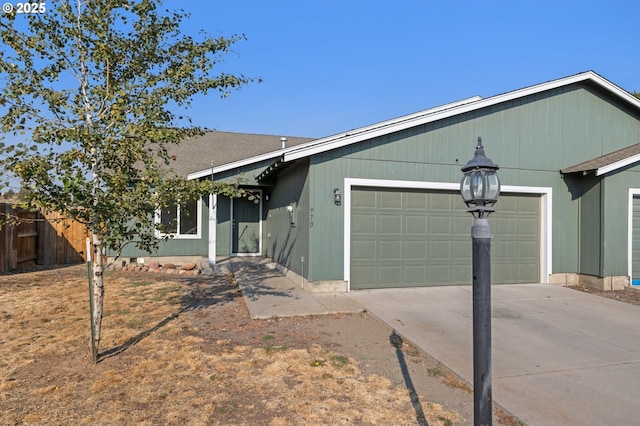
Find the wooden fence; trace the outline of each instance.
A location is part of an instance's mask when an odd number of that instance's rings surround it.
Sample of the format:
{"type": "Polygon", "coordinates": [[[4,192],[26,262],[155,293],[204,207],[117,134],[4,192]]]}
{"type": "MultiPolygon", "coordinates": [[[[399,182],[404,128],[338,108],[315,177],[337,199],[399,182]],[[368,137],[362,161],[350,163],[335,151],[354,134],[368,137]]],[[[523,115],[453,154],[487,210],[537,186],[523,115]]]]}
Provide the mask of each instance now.
{"type": "Polygon", "coordinates": [[[19,270],[29,265],[49,265],[81,263],[86,260],[86,242],[87,230],[83,225],[75,221],[67,219],[56,213],[43,213],[14,208],[9,204],[0,202],[0,221],[6,222],[0,225],[0,272],[19,270]],[[17,218],[17,223],[13,224],[11,220],[7,223],[7,218],[17,218]]]}

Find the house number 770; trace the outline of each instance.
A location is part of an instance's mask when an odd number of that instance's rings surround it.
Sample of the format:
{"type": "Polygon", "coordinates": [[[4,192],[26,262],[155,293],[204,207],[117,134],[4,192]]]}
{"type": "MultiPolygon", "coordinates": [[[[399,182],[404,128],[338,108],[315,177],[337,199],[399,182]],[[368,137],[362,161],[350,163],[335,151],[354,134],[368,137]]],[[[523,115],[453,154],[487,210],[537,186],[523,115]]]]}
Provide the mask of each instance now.
{"type": "Polygon", "coordinates": [[[309,226],[310,228],[313,227],[313,226],[314,209],[310,207],[309,211],[309,226]]]}

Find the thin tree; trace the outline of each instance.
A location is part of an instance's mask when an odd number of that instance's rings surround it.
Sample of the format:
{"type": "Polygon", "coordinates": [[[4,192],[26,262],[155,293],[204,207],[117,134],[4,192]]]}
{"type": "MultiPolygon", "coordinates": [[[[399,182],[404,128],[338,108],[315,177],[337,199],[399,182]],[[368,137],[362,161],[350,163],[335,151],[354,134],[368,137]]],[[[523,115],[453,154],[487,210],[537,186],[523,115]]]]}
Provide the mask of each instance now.
{"type": "Polygon", "coordinates": [[[159,0],[67,0],[43,3],[31,14],[4,13],[0,21],[0,123],[3,134],[24,133],[33,142],[0,147],[0,164],[20,179],[28,190],[26,204],[31,207],[60,212],[87,225],[90,230],[93,257],[92,284],[94,296],[92,321],[95,332],[96,354],[99,350],[104,292],[104,254],[107,249],[120,252],[125,245],[132,243],[145,250],[151,250],[159,244],[155,233],[154,212],[175,202],[184,203],[211,192],[234,196],[244,195],[237,185],[185,180],[172,174],[166,147],[203,132],[200,128],[181,125],[185,121],[172,111],[188,107],[195,95],[218,90],[222,96],[253,81],[249,78],[218,72],[218,66],[233,44],[245,38],[240,36],[214,38],[204,34],[197,40],[181,33],[181,25],[188,16],[184,11],[164,11],[159,0]]]}

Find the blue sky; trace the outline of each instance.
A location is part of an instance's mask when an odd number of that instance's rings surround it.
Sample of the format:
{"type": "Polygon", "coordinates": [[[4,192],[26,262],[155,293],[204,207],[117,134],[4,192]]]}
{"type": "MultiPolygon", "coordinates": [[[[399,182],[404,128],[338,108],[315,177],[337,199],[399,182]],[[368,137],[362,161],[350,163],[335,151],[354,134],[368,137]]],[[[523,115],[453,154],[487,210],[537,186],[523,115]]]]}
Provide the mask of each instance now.
{"type": "Polygon", "coordinates": [[[212,35],[246,34],[247,40],[237,44],[219,69],[263,79],[263,83],[247,86],[224,100],[214,93],[198,97],[187,114],[199,125],[217,130],[282,135],[322,137],[476,95],[487,97],[592,69],[627,91],[640,91],[640,58],[638,54],[640,1],[597,1],[537,1],[297,0],[199,0],[189,1],[167,0],[164,6],[182,8],[193,13],[187,31],[205,30],[212,35]]]}

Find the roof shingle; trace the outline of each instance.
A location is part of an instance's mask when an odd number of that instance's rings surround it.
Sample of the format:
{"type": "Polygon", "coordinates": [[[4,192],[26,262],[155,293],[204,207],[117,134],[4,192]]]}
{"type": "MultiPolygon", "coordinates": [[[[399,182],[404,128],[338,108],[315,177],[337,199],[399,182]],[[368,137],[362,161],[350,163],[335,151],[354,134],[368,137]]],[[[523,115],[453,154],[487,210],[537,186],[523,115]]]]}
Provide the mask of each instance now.
{"type": "Polygon", "coordinates": [[[603,168],[625,160],[640,154],[640,143],[638,143],[604,155],[583,162],[560,170],[561,174],[565,174],[581,172],[585,173],[603,168]]]}
{"type": "Polygon", "coordinates": [[[314,139],[310,138],[226,132],[210,131],[199,137],[187,139],[178,145],[168,146],[168,154],[173,160],[169,165],[177,175],[186,177],[189,173],[193,173],[211,168],[211,161],[216,166],[222,165],[280,150],[282,146],[281,137],[287,137],[286,147],[295,146],[314,139]]]}

